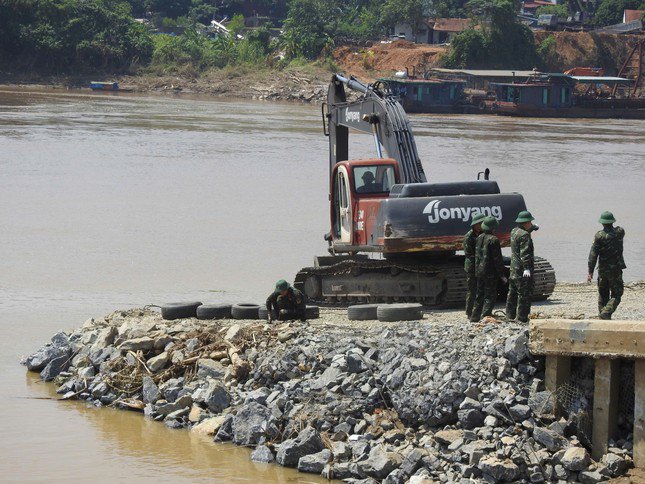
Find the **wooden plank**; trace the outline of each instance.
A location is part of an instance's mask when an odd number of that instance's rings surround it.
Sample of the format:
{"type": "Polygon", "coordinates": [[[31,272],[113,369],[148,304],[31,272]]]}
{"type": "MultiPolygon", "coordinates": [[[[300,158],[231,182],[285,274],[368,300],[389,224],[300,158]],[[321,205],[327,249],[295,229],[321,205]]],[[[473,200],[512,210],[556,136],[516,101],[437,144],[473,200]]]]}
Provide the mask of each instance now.
{"type": "Polygon", "coordinates": [[[592,440],[592,455],[595,460],[599,461],[603,455],[607,453],[609,439],[614,437],[617,429],[618,415],[619,374],[620,364],[620,360],[612,360],[605,358],[596,360],[595,366],[592,440]]]}
{"type": "Polygon", "coordinates": [[[639,359],[645,358],[645,321],[568,320],[564,319],[554,319],[550,320],[532,320],[529,329],[529,348],[532,354],[542,355],[590,356],[615,358],[619,357],[639,359]]]}

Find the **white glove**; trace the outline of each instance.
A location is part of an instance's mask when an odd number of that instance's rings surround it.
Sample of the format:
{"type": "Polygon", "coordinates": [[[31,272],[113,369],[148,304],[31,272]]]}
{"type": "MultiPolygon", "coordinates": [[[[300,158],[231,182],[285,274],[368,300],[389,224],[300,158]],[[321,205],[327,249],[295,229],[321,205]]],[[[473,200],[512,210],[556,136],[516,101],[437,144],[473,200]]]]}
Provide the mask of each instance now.
{"type": "Polygon", "coordinates": [[[526,269],[525,269],[522,276],[524,278],[529,278],[531,277],[531,273],[530,270],[526,269]]]}

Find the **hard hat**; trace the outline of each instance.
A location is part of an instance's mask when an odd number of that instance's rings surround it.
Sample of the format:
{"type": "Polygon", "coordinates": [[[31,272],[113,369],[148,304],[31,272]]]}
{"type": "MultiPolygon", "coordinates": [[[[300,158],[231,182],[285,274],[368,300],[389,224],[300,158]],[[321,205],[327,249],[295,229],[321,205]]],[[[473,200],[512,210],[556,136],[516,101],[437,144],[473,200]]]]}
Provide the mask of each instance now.
{"type": "Polygon", "coordinates": [[[280,280],[278,280],[275,287],[276,287],[276,291],[280,291],[281,292],[287,290],[289,287],[289,285],[287,281],[282,279],[280,280]]]}
{"type": "Polygon", "coordinates": [[[494,217],[490,216],[488,216],[483,220],[482,224],[482,228],[485,230],[492,230],[496,229],[499,225],[499,224],[498,220],[494,217]]]}
{"type": "Polygon", "coordinates": [[[518,215],[515,221],[517,223],[521,223],[530,222],[534,220],[534,218],[530,212],[528,211],[521,211],[518,215]]]}
{"type": "Polygon", "coordinates": [[[471,227],[483,221],[483,220],[486,216],[482,213],[480,212],[479,214],[473,215],[472,220],[470,225],[471,227]]]}
{"type": "Polygon", "coordinates": [[[612,213],[608,211],[606,211],[601,214],[599,221],[599,223],[604,224],[602,225],[608,224],[612,224],[616,222],[616,220],[612,213]]]}

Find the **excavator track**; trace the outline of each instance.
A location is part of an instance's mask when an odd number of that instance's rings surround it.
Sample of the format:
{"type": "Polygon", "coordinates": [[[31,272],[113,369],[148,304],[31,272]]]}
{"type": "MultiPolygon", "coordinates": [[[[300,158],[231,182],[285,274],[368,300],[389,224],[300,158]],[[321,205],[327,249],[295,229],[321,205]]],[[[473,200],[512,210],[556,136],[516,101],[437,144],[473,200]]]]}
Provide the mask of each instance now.
{"type": "MultiPolygon", "coordinates": [[[[418,302],[428,307],[445,308],[457,307],[464,304],[467,290],[466,276],[463,267],[463,257],[454,256],[442,261],[427,263],[405,263],[401,261],[360,257],[350,258],[338,257],[339,261],[335,263],[334,258],[326,258],[324,265],[304,268],[297,273],[293,285],[306,294],[310,301],[322,305],[341,307],[354,304],[371,303],[418,302]]],[[[555,286],[555,273],[551,265],[544,259],[536,257],[534,275],[534,300],[544,300],[552,294],[555,286]]],[[[500,296],[504,296],[508,288],[504,287],[500,289],[500,296]]]]}

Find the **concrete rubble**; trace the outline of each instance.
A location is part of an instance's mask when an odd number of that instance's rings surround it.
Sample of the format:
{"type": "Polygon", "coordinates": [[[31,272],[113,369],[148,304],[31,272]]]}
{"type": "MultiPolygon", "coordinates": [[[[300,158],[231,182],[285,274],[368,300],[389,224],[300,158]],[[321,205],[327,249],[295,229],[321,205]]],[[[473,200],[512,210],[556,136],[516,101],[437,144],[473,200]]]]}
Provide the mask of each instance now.
{"type": "Polygon", "coordinates": [[[553,396],[544,390],[544,360],[530,356],[527,347],[527,327],[518,323],[464,324],[461,319],[442,321],[441,317],[406,323],[350,322],[333,310],[323,311],[320,320],[269,325],[261,321],[201,321],[194,319],[163,321],[155,311],[139,310],[117,311],[103,318],[91,319],[76,331],[55,334],[51,342],[23,361],[29,370],[39,372],[43,380],[53,380],[64,399],[82,399],[94,405],[137,410],[173,429],[184,429],[254,449],[251,458],[351,482],[415,483],[436,482],[601,482],[623,474],[632,466],[630,438],[613,443],[601,462],[594,462],[581,442],[575,422],[555,418],[553,396]]]}

